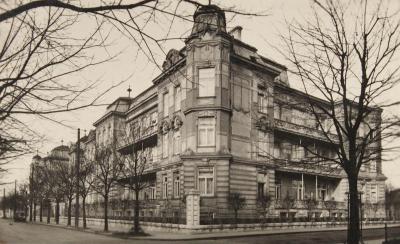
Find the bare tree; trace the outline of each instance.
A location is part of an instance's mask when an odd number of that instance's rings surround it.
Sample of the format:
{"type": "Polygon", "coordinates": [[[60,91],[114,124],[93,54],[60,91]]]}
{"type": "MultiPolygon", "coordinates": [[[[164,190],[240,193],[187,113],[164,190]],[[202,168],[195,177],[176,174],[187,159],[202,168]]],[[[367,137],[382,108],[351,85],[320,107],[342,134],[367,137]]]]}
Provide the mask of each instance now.
{"type": "Polygon", "coordinates": [[[308,216],[308,220],[311,221],[312,219],[312,215],[313,211],[317,208],[318,204],[318,202],[315,198],[311,196],[310,198],[308,195],[304,201],[305,206],[307,210],[308,216]]]}
{"type": "MultiPolygon", "coordinates": [[[[117,1],[103,2],[83,1],[37,0],[25,2],[19,1],[15,2],[4,1],[0,2],[0,25],[5,32],[1,37],[0,56],[0,129],[4,124],[13,125],[8,120],[17,120],[19,114],[32,114],[55,122],[65,124],[61,121],[50,117],[49,114],[71,111],[91,106],[102,105],[100,100],[106,92],[116,86],[109,87],[103,92],[91,99],[85,98],[85,94],[97,86],[98,82],[92,82],[87,80],[79,81],[69,78],[74,74],[111,60],[118,54],[111,54],[104,58],[97,58],[93,51],[104,47],[104,53],[109,53],[108,47],[111,42],[110,34],[112,30],[116,30],[131,41],[141,53],[145,55],[149,61],[162,71],[162,68],[157,62],[158,52],[165,56],[164,43],[170,40],[186,40],[183,36],[171,36],[171,30],[176,21],[194,22],[186,12],[186,7],[197,8],[205,5],[193,0],[166,1],[154,0],[138,0],[134,2],[117,1]],[[86,33],[75,34],[74,28],[84,21],[88,23],[93,22],[92,28],[86,33]],[[148,28],[153,24],[160,25],[168,25],[167,31],[163,33],[154,32],[152,28],[148,28]]],[[[32,138],[23,133],[18,133],[18,128],[15,133],[7,136],[3,135],[4,131],[0,130],[0,160],[5,151],[15,156],[32,151],[32,147],[26,147],[32,143],[32,138]]],[[[224,11],[235,15],[263,16],[263,13],[248,13],[232,7],[226,7],[224,11]]],[[[19,126],[24,127],[23,123],[19,126]]]]}
{"type": "Polygon", "coordinates": [[[382,102],[383,96],[397,84],[399,67],[394,64],[400,44],[398,15],[390,13],[390,9],[382,2],[370,4],[366,1],[345,2],[329,0],[314,0],[312,18],[304,24],[297,22],[289,24],[288,34],[283,36],[289,55],[286,56],[293,66],[293,72],[299,79],[308,96],[305,101],[317,124],[323,133],[325,138],[332,144],[335,153],[333,157],[313,152],[325,161],[334,162],[345,171],[349,183],[350,211],[350,221],[347,234],[347,243],[359,243],[360,237],[358,190],[357,185],[360,168],[371,163],[380,162],[382,154],[381,141],[395,136],[394,128],[399,126],[398,117],[386,117],[381,121],[382,108],[392,108],[397,105],[399,101],[382,102]],[[326,102],[317,101],[311,94],[324,99],[326,102]],[[325,121],[329,121],[330,126],[326,126],[325,121]]]}
{"type": "Polygon", "coordinates": [[[238,212],[245,207],[246,203],[246,199],[239,193],[237,192],[233,192],[235,193],[230,193],[227,198],[228,208],[232,209],[234,212],[234,223],[237,224],[238,222],[238,212]]]}
{"type": "MultiPolygon", "coordinates": [[[[123,179],[121,179],[120,184],[129,189],[133,191],[135,196],[134,207],[134,233],[138,234],[140,230],[139,221],[139,217],[140,207],[139,196],[140,192],[151,186],[150,183],[146,177],[147,175],[145,170],[149,167],[147,161],[149,160],[145,154],[145,149],[142,144],[140,148],[136,147],[134,142],[132,142],[128,145],[132,145],[131,152],[127,154],[117,156],[122,169],[121,174],[122,172],[123,179]]],[[[126,138],[127,142],[129,143],[129,138],[126,138]]]]}
{"type": "Polygon", "coordinates": [[[329,218],[332,218],[332,214],[331,214],[333,210],[335,210],[337,207],[337,200],[336,202],[334,198],[330,199],[332,200],[327,200],[323,201],[324,206],[328,211],[329,218]]]}
{"type": "Polygon", "coordinates": [[[272,202],[272,197],[268,194],[265,195],[261,197],[257,198],[257,204],[258,206],[261,210],[262,215],[263,219],[264,224],[265,223],[268,212],[272,202]]]}
{"type": "Polygon", "coordinates": [[[69,226],[71,225],[72,207],[72,202],[74,198],[75,194],[75,184],[76,178],[74,168],[68,161],[60,161],[56,162],[53,162],[53,177],[54,175],[53,181],[56,185],[55,197],[57,197],[56,204],[58,203],[58,199],[59,197],[67,200],[67,225],[69,226]]]}
{"type": "Polygon", "coordinates": [[[121,166],[116,158],[116,152],[112,147],[108,146],[104,146],[96,145],[95,152],[94,161],[96,166],[94,175],[95,179],[94,186],[93,190],[102,196],[104,200],[104,231],[108,231],[108,210],[109,200],[112,193],[115,189],[121,176],[121,166]]]}
{"type": "Polygon", "coordinates": [[[286,210],[287,216],[286,216],[289,221],[290,215],[290,209],[292,209],[295,205],[295,199],[292,194],[291,195],[289,191],[287,191],[287,193],[285,197],[281,200],[281,204],[282,208],[286,210]]]}
{"type": "Polygon", "coordinates": [[[84,155],[82,159],[81,158],[80,173],[79,177],[80,185],[80,194],[82,198],[82,212],[83,224],[83,228],[87,228],[86,213],[86,201],[88,194],[90,194],[93,190],[94,185],[95,181],[96,180],[94,176],[95,170],[96,165],[95,167],[94,161],[88,159],[89,155],[84,155]]]}

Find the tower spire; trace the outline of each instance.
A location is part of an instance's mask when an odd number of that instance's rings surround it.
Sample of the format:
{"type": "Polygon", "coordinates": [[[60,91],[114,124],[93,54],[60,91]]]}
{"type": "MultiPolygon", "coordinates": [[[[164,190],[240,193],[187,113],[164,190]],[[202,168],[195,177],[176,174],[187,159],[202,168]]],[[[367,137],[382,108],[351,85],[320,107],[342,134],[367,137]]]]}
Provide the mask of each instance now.
{"type": "Polygon", "coordinates": [[[130,87],[130,84],[127,90],[128,92],[128,96],[130,99],[130,94],[132,90],[130,87]]]}

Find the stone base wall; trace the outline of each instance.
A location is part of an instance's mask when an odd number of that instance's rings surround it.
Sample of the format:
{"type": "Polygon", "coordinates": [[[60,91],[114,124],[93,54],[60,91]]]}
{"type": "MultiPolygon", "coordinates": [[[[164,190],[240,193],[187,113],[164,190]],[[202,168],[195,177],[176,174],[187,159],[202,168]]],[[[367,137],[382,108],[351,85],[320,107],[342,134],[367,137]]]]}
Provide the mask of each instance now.
{"type": "MultiPolygon", "coordinates": [[[[141,228],[145,231],[151,231],[174,232],[178,231],[182,233],[206,233],[219,232],[242,231],[278,230],[285,229],[299,229],[339,227],[346,227],[348,222],[302,222],[280,223],[250,224],[235,224],[207,225],[191,226],[178,224],[162,223],[141,222],[141,228]]],[[[109,227],[110,231],[128,232],[133,226],[133,221],[121,220],[109,220],[109,227]]],[[[102,229],[105,221],[101,219],[87,218],[87,224],[89,228],[98,229],[102,229]]],[[[400,221],[365,221],[362,226],[371,226],[387,224],[400,224],[400,221]]],[[[60,217],[60,224],[66,224],[67,220],[65,217],[60,217]]],[[[82,219],[80,219],[80,226],[82,226],[82,219]]],[[[73,219],[72,224],[75,223],[73,219]]]]}

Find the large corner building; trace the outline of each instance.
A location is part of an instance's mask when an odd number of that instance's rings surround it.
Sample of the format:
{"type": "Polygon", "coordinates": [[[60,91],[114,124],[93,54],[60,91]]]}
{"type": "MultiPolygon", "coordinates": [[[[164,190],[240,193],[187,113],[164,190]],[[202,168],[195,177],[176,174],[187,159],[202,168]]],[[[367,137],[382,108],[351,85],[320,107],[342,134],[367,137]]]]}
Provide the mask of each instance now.
{"type": "MultiPolygon", "coordinates": [[[[182,49],[169,51],[163,65],[163,72],[153,80],[153,85],[134,98],[120,97],[108,106],[106,113],[94,123],[96,129],[88,143],[106,144],[115,143],[122,154],[137,152],[147,160],[146,178],[152,185],[139,195],[146,203],[141,210],[141,216],[154,216],[175,215],[181,210],[185,194],[194,188],[200,192],[201,217],[223,218],[232,214],[227,205],[227,198],[230,193],[240,193],[246,200],[246,207],[238,213],[241,218],[254,218],[259,214],[257,200],[268,194],[274,200],[267,213],[274,218],[288,213],[282,202],[289,194],[296,200],[289,210],[291,215],[297,217],[307,215],[305,199],[314,198],[320,201],[313,214],[317,217],[327,216],[328,211],[335,217],[346,216],[348,183],[344,172],[329,164],[316,165],[305,147],[312,147],[319,153],[333,155],[332,146],[316,123],[314,116],[305,109],[306,94],[291,87],[284,66],[258,54],[257,49],[241,40],[241,26],[227,32],[225,14],[217,6],[209,5],[200,8],[195,12],[193,28],[182,49]],[[329,209],[321,203],[329,200],[337,202],[334,209],[329,209]]],[[[381,161],[377,160],[362,168],[360,175],[360,189],[364,192],[362,201],[376,203],[384,201],[384,177],[381,170],[381,161]]],[[[115,215],[126,216],[134,212],[130,209],[115,209],[115,215]]],[[[128,199],[133,195],[126,190],[116,197],[128,199]]],[[[371,115],[380,118],[381,110],[371,115]]],[[[320,103],[325,102],[317,98],[310,98],[320,103]]],[[[383,206],[377,214],[384,214],[383,206]]],[[[329,126],[328,119],[325,124],[329,126]]]]}

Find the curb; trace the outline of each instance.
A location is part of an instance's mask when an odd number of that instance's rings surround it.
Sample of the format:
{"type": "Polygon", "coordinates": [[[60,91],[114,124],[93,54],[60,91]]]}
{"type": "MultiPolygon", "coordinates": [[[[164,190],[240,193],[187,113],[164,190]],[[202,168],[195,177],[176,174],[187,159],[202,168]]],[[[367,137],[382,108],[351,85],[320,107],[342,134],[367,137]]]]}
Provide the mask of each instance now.
{"type": "MultiPolygon", "coordinates": [[[[76,229],[72,227],[36,222],[26,222],[26,224],[33,224],[46,226],[87,233],[106,236],[113,238],[136,240],[161,241],[176,241],[207,240],[230,239],[248,237],[266,236],[275,235],[293,234],[306,233],[326,232],[339,231],[346,231],[346,227],[342,228],[322,229],[311,229],[291,230],[279,232],[264,232],[254,233],[256,232],[248,233],[244,232],[239,234],[232,235],[232,232],[226,232],[221,235],[215,236],[200,236],[204,234],[181,234],[183,236],[178,238],[174,237],[170,238],[166,237],[162,237],[142,236],[144,237],[114,235],[115,232],[106,232],[90,229],[81,229],[83,228],[76,229]],[[189,235],[185,237],[184,235],[189,235]]],[[[382,229],[382,226],[373,226],[369,227],[363,229],[365,230],[372,229],[382,229]]],[[[400,224],[395,224],[394,225],[390,225],[387,227],[400,227],[400,224]]]]}

